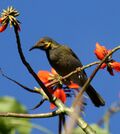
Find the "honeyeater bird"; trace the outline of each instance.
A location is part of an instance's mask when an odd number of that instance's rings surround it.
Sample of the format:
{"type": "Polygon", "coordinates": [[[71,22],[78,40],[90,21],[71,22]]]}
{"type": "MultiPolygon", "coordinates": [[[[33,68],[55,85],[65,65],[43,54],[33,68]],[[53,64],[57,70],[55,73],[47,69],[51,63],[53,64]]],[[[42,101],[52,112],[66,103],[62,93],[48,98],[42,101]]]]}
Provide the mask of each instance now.
{"type": "MultiPolygon", "coordinates": [[[[62,45],[55,41],[49,37],[42,37],[31,49],[30,47],[30,51],[34,49],[38,49],[46,51],[45,52],[47,57],[50,64],[56,71],[60,76],[64,76],[75,70],[78,67],[82,67],[81,61],[79,59],[73,51],[68,47],[64,45],[62,45]]],[[[96,90],[90,85],[89,85],[86,90],[86,92],[90,98],[93,103],[96,107],[103,106],[105,105],[105,102],[96,90]]],[[[68,81],[72,81],[77,84],[81,87],[83,86],[87,79],[87,75],[86,75],[85,71],[80,71],[82,72],[73,75],[69,77],[70,78],[66,80],[68,81]]]]}

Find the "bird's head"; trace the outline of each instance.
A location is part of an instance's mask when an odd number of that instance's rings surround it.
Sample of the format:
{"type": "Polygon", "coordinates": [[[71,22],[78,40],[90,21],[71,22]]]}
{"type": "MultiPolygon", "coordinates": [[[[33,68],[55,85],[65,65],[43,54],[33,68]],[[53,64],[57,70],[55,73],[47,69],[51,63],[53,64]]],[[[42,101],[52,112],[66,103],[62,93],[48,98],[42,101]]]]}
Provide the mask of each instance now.
{"type": "Polygon", "coordinates": [[[29,51],[34,50],[32,49],[37,49],[46,50],[44,51],[55,48],[58,46],[58,43],[52,39],[48,37],[44,37],[40,39],[34,46],[29,49],[29,51]]]}

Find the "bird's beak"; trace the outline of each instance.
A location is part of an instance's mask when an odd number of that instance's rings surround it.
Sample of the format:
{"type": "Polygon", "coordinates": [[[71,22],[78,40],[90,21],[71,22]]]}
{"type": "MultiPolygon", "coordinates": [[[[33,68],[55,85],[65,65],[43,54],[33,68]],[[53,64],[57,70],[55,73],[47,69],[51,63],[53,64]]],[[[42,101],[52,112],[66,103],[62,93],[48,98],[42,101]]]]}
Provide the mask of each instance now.
{"type": "Polygon", "coordinates": [[[36,45],[32,47],[28,50],[30,51],[36,48],[38,48],[36,45]]]}
{"type": "Polygon", "coordinates": [[[34,49],[43,49],[44,47],[44,43],[42,43],[38,42],[38,43],[34,45],[34,46],[29,49],[29,51],[33,50],[34,49]]]}

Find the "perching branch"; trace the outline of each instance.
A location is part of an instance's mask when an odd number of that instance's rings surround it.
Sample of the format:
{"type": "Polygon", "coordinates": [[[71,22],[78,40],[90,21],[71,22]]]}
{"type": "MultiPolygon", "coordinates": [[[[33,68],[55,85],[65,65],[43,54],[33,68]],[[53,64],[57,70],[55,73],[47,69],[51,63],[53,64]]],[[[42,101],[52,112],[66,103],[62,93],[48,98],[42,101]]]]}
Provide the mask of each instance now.
{"type": "MultiPolygon", "coordinates": [[[[95,61],[97,62],[93,62],[89,64],[82,66],[84,67],[79,67],[77,68],[73,71],[63,77],[61,77],[61,81],[63,81],[73,75],[77,73],[82,71],[83,70],[95,65],[100,63],[100,61],[95,61]]],[[[53,87],[51,86],[55,85],[59,83],[59,80],[56,79],[50,82],[51,83],[46,84],[46,87],[53,87]]]]}

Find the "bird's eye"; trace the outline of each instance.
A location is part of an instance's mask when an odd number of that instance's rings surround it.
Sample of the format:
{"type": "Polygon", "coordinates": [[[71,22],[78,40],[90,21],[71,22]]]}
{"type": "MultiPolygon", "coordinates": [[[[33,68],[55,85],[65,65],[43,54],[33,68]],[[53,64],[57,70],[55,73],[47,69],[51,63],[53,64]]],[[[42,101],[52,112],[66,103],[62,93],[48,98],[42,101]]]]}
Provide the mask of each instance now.
{"type": "Polygon", "coordinates": [[[45,44],[45,40],[42,38],[40,41],[41,44],[45,44]]]}
{"type": "Polygon", "coordinates": [[[42,39],[40,42],[40,43],[44,44],[45,43],[42,39]]]}

